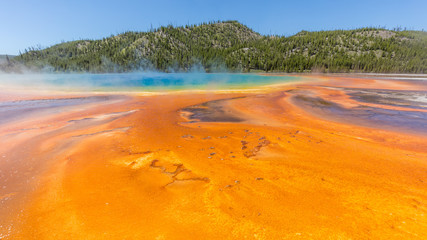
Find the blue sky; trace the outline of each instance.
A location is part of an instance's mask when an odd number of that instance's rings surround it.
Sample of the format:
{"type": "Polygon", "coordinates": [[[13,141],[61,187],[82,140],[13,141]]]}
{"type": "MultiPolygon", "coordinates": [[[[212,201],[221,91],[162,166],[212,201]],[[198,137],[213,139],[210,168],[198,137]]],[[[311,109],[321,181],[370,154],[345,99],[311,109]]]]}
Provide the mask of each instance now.
{"type": "Polygon", "coordinates": [[[263,34],[291,35],[303,30],[311,31],[337,29],[348,29],[369,26],[384,26],[388,28],[399,26],[417,30],[427,30],[427,0],[390,0],[326,1],[314,0],[296,1],[260,0],[256,1],[250,0],[214,0],[156,0],[152,1],[122,0],[118,1],[106,0],[102,1],[98,0],[0,0],[0,29],[2,33],[0,39],[0,54],[16,54],[27,47],[39,45],[45,47],[64,41],[83,39],[97,39],[130,30],[135,31],[145,31],[153,27],[170,24],[176,25],[195,24],[212,20],[237,20],[247,25],[254,30],[263,34]]]}

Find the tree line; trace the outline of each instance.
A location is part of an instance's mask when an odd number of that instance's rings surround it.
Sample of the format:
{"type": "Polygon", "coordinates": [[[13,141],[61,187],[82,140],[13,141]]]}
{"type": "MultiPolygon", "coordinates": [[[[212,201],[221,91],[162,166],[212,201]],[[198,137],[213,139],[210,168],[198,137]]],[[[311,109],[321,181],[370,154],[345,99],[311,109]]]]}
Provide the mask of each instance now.
{"type": "Polygon", "coordinates": [[[201,66],[207,72],[229,71],[236,72],[264,71],[269,72],[368,72],[389,73],[394,72],[427,73],[427,33],[422,31],[395,31],[377,28],[366,28],[351,30],[341,30],[312,32],[302,31],[293,36],[263,36],[236,21],[202,23],[198,25],[188,25],[180,27],[165,26],[145,32],[128,32],[98,40],[81,40],[61,43],[45,49],[30,48],[12,60],[33,69],[43,69],[47,67],[56,72],[91,72],[95,73],[112,72],[126,72],[139,70],[178,71],[190,71],[193,65],[201,66]]]}

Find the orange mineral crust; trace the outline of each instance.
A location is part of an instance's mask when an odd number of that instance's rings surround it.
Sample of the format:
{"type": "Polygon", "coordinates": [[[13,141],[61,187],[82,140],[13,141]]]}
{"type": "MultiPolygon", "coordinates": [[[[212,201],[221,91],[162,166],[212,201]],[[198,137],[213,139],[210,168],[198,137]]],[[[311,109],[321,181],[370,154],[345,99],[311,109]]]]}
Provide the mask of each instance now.
{"type": "Polygon", "coordinates": [[[284,86],[262,92],[220,93],[172,93],[148,96],[129,95],[74,96],[60,106],[61,112],[51,105],[42,111],[27,111],[18,119],[0,118],[0,135],[0,239],[427,239],[427,144],[426,107],[412,98],[427,90],[410,82],[351,78],[337,77],[308,77],[309,82],[284,86]]]}

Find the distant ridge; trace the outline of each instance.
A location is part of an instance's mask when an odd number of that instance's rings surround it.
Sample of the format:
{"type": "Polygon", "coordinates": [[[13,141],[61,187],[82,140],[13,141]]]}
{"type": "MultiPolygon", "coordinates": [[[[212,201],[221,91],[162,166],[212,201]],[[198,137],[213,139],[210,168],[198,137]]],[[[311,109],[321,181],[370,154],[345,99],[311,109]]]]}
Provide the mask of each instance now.
{"type": "Polygon", "coordinates": [[[390,73],[427,73],[427,33],[420,31],[396,31],[373,28],[311,32],[302,31],[293,36],[263,36],[237,21],[220,21],[196,25],[176,27],[170,25],[145,32],[128,32],[98,40],[81,40],[62,43],[45,49],[28,49],[22,54],[13,59],[14,64],[37,70],[49,68],[53,72],[125,72],[139,70],[153,70],[169,72],[176,71],[192,71],[196,68],[201,71],[213,72],[224,71],[242,72],[257,71],[304,72],[367,72],[390,73]]]}
{"type": "Polygon", "coordinates": [[[2,59],[6,60],[7,58],[11,59],[15,57],[15,55],[1,54],[0,55],[0,59],[4,60],[2,59]]]}
{"type": "Polygon", "coordinates": [[[21,65],[13,61],[13,58],[16,56],[4,54],[0,54],[0,73],[3,72],[17,72],[21,71],[21,65]]]}

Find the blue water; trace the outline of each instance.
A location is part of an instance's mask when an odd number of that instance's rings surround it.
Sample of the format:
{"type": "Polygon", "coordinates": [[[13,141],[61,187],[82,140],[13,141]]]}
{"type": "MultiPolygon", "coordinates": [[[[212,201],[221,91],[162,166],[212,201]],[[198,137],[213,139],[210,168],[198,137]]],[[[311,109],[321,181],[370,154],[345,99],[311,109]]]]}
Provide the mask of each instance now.
{"type": "Polygon", "coordinates": [[[119,74],[20,74],[0,75],[0,85],[9,85],[52,89],[50,88],[69,90],[104,91],[139,91],[190,90],[211,90],[240,89],[257,87],[265,85],[276,84],[291,82],[300,80],[300,77],[282,76],[269,76],[254,74],[242,74],[220,73],[215,74],[199,73],[123,73],[119,74]]]}

